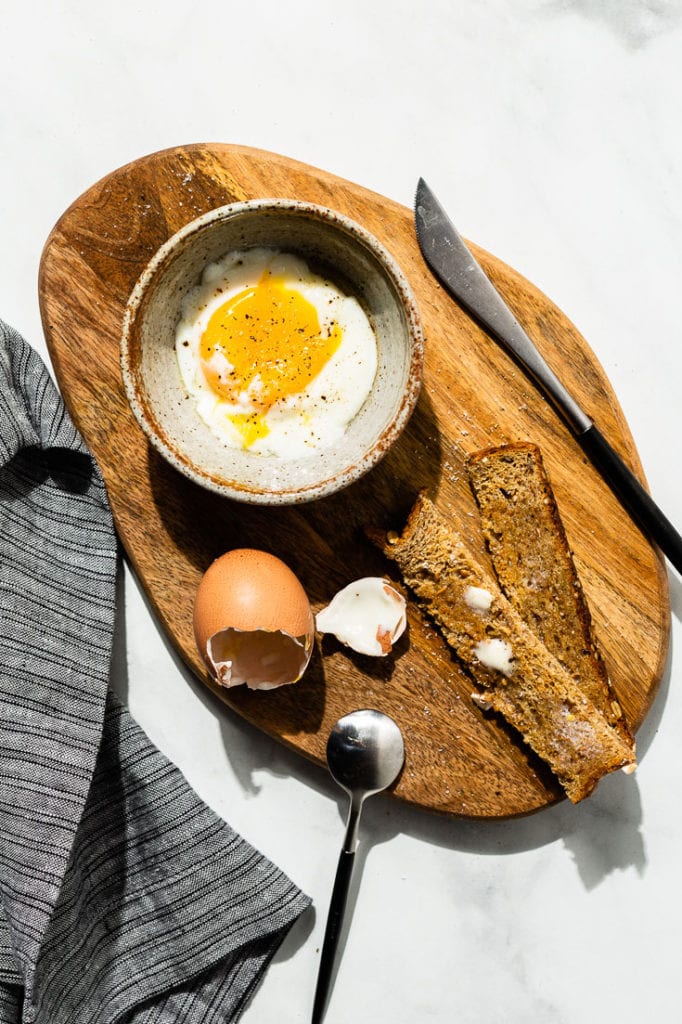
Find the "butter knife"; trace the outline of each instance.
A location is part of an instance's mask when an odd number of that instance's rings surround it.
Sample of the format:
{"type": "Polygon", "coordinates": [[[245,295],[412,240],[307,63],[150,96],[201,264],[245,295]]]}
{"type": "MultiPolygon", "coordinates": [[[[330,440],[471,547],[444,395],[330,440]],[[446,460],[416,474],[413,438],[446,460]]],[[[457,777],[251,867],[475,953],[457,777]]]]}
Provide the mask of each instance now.
{"type": "Polygon", "coordinates": [[[660,548],[678,572],[682,573],[682,538],[633,473],[554,373],[472,254],[425,181],[420,177],[415,200],[415,220],[417,239],[425,261],[438,280],[469,314],[512,354],[547,397],[564,420],[587,456],[636,523],[660,548]]]}

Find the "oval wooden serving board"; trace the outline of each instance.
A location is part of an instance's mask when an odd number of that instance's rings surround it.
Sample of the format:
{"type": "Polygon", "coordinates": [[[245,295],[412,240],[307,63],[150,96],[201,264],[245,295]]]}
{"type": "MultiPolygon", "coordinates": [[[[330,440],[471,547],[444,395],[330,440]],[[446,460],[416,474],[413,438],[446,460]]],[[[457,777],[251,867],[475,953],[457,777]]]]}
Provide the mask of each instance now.
{"type": "MultiPolygon", "coordinates": [[[[155,153],[113,172],[82,195],[61,217],[44,247],[40,278],[41,315],[51,358],[70,413],[102,468],[121,541],[165,632],[186,664],[240,716],[309,759],[324,765],[326,739],[333,722],[352,709],[375,706],[393,716],[404,732],[407,762],[393,793],[408,803],[463,817],[494,818],[525,814],[555,802],[562,795],[551,776],[506,727],[471,704],[471,685],[434,628],[410,604],[409,631],[386,660],[354,655],[331,638],[319,639],[310,667],[300,683],[271,692],[220,691],[210,683],[195,649],[192,630],[192,600],[201,575],[214,557],[235,546],[259,547],[280,556],[299,575],[317,612],[341,586],[363,575],[397,574],[363,535],[365,525],[400,529],[417,491],[424,487],[482,558],[486,557],[463,462],[468,451],[525,438],[541,446],[616,691],[630,723],[636,729],[651,705],[665,665],[670,630],[667,579],[661,558],[631,522],[550,407],[494,341],[484,334],[439,287],[424,265],[414,236],[412,211],[363,188],[281,156],[233,145],[199,144],[155,153]],[[166,239],[188,221],[222,204],[259,197],[291,197],[328,206],[363,224],[391,251],[412,285],[423,320],[427,350],[424,384],[418,407],[402,439],[379,466],[345,492],[313,503],[285,509],[250,507],[218,498],[185,480],[150,449],[126,402],[119,367],[119,341],[125,302],[144,265],[166,239]]],[[[509,267],[474,246],[483,265],[555,370],[641,479],[642,471],[628,427],[605,375],[579,332],[547,298],[509,267]]]]}

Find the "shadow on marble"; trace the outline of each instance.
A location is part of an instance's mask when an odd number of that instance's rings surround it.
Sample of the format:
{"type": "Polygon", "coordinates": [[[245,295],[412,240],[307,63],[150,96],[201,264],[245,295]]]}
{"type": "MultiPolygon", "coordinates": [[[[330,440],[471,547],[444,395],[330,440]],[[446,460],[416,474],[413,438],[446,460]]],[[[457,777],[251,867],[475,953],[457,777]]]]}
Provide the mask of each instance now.
{"type": "Polygon", "coordinates": [[[403,834],[456,852],[496,857],[515,855],[561,842],[571,857],[586,891],[592,890],[613,872],[634,869],[640,876],[645,874],[647,862],[642,826],[643,819],[640,795],[636,780],[618,774],[602,781],[599,792],[576,807],[566,801],[528,817],[501,821],[477,821],[440,817],[396,806],[367,808],[363,828],[361,862],[370,849],[403,834]]]}
{"type": "Polygon", "coordinates": [[[124,571],[122,561],[119,556],[117,567],[115,597],[115,613],[109,686],[124,704],[128,706],[128,698],[129,686],[127,664],[127,637],[125,603],[125,586],[124,571]]]}
{"type": "Polygon", "coordinates": [[[315,906],[311,902],[286,933],[282,942],[273,956],[272,963],[281,963],[290,960],[308,941],[315,927],[317,914],[315,906]]]}
{"type": "Polygon", "coordinates": [[[669,580],[669,586],[671,607],[672,615],[678,622],[682,623],[682,578],[677,575],[671,568],[668,572],[669,580]]]}

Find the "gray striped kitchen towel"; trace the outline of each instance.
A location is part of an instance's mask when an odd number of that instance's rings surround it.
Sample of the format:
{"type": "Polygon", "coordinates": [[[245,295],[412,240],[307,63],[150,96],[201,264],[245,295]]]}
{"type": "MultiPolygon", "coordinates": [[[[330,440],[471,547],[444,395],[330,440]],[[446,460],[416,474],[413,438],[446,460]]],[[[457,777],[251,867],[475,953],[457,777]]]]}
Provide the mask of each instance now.
{"type": "Polygon", "coordinates": [[[152,744],[108,688],[118,551],[103,482],[40,358],[15,331],[0,322],[0,1024],[167,1024],[222,1023],[237,1020],[282,938],[310,901],[285,875],[201,802],[179,771],[152,744]]]}

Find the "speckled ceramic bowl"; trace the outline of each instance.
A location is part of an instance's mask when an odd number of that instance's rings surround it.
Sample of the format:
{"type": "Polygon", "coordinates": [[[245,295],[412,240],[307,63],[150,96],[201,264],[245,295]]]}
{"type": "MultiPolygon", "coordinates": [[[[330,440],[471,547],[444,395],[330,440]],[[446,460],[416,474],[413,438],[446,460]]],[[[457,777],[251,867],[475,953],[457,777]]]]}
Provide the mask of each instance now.
{"type": "Polygon", "coordinates": [[[386,249],[364,229],[335,211],[295,200],[267,199],[233,204],[213,210],[185,226],[162,246],[142,273],[127,303],[121,349],[123,380],[133,412],[154,448],[183,474],[208,489],[240,501],[265,504],[290,504],[315,499],[344,488],[375,465],[399,436],[416,405],[422,376],[423,338],[418,311],[406,279],[386,249]],[[319,269],[360,301],[369,317],[378,341],[378,368],[370,394],[337,443],[300,459],[284,460],[231,448],[220,441],[200,418],[181,381],[175,350],[175,332],[185,294],[199,283],[204,267],[232,251],[257,246],[274,247],[303,257],[313,270],[319,269]]]}

